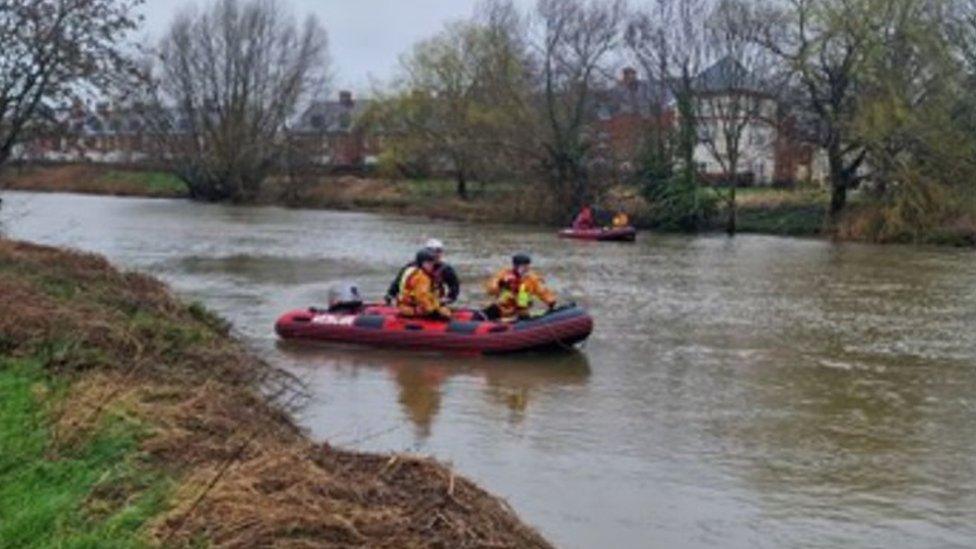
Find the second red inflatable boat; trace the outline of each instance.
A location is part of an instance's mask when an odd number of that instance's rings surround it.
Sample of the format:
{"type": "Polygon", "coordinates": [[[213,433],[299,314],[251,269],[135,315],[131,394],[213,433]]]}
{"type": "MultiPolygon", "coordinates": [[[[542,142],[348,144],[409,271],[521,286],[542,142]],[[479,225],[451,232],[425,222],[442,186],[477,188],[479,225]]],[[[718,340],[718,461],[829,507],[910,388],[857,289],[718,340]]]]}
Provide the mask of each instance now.
{"type": "Polygon", "coordinates": [[[637,232],[635,228],[631,226],[625,227],[611,228],[576,229],[570,228],[563,229],[559,233],[559,237],[566,238],[585,240],[608,241],[635,241],[637,232]]]}

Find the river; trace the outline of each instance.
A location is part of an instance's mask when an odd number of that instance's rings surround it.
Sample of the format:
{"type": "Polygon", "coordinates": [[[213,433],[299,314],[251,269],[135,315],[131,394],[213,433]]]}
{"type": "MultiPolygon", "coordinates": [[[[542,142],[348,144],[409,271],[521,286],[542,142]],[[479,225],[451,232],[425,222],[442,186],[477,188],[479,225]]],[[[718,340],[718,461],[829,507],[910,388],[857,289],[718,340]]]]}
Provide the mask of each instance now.
{"type": "Polygon", "coordinates": [[[232,321],[238,333],[257,353],[303,377],[312,394],[299,419],[315,438],[363,450],[413,452],[436,455],[511,503],[521,516],[561,547],[772,547],[976,547],[976,255],[970,250],[829,243],[825,241],[744,235],[736,237],[640,235],[637,244],[571,242],[539,228],[463,224],[374,214],[221,206],[180,201],[5,192],[0,227],[8,236],[102,253],[117,264],[161,277],[186,298],[200,301],[232,321]],[[278,343],[271,327],[278,313],[322,301],[330,284],[350,279],[377,299],[395,272],[428,236],[440,238],[462,279],[465,302],[480,302],[482,279],[506,264],[512,251],[527,250],[563,301],[575,300],[592,310],[595,333],[579,352],[499,358],[476,358],[335,347],[298,347],[278,343]]]}

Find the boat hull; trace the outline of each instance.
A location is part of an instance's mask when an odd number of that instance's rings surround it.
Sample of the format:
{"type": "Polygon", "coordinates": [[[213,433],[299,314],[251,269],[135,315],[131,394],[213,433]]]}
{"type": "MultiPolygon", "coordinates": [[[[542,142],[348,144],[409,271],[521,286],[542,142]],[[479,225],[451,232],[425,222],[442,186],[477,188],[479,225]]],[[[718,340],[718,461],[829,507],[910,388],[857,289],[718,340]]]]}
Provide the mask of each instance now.
{"type": "Polygon", "coordinates": [[[573,229],[571,228],[564,229],[559,232],[559,236],[563,238],[598,241],[626,241],[631,242],[635,241],[637,232],[634,227],[622,227],[618,228],[573,229]]]}
{"type": "Polygon", "coordinates": [[[533,319],[508,322],[479,320],[472,311],[460,311],[453,320],[414,319],[398,316],[394,308],[382,306],[370,306],[357,313],[331,313],[314,309],[302,309],[285,313],[276,321],[275,330],[282,339],[345,343],[369,346],[484,354],[498,354],[550,349],[569,348],[587,338],[593,330],[593,319],[581,308],[572,304],[533,319]]]}

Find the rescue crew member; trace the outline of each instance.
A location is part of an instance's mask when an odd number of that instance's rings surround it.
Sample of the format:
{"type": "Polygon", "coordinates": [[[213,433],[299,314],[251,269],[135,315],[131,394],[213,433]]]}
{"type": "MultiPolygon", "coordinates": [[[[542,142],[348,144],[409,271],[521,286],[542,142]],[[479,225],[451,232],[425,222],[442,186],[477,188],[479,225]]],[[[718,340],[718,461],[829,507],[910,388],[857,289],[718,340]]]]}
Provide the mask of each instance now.
{"type": "Polygon", "coordinates": [[[484,314],[489,320],[501,319],[525,318],[529,317],[534,298],[538,298],[546,304],[551,311],[555,306],[557,301],[556,294],[546,287],[542,278],[531,269],[531,258],[522,252],[513,256],[511,269],[502,270],[489,280],[487,287],[488,294],[495,299],[494,303],[485,309],[484,314]]]}
{"type": "Polygon", "coordinates": [[[593,212],[589,205],[584,205],[572,223],[572,228],[578,230],[584,230],[593,229],[595,226],[595,222],[593,212]]]}
{"type": "MultiPolygon", "coordinates": [[[[455,303],[459,295],[460,289],[460,282],[455,270],[448,264],[443,261],[444,245],[439,239],[429,239],[424,247],[435,256],[434,286],[442,304],[447,305],[455,303]]],[[[396,300],[404,273],[411,267],[416,267],[416,262],[411,262],[400,270],[390,285],[385,299],[388,304],[392,303],[396,300]]]]}
{"type": "Polygon", "coordinates": [[[612,223],[613,228],[623,228],[629,226],[629,217],[626,213],[621,211],[616,214],[613,218],[612,223]]]}
{"type": "Polygon", "coordinates": [[[425,248],[416,253],[415,266],[408,267],[401,280],[400,287],[398,293],[397,307],[401,315],[411,317],[433,317],[450,318],[451,310],[441,304],[435,287],[434,276],[436,261],[435,255],[425,248]]]}

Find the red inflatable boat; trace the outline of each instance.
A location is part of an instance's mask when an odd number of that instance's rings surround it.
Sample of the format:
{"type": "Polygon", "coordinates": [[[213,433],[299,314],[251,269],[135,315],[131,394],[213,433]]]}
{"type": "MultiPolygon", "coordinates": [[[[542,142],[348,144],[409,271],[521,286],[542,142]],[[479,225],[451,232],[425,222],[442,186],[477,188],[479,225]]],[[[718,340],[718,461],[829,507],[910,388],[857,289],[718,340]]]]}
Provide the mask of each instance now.
{"type": "Polygon", "coordinates": [[[637,232],[635,228],[631,226],[616,228],[605,228],[579,229],[567,228],[560,231],[559,236],[563,238],[567,238],[585,240],[608,241],[635,241],[637,232]]]}
{"type": "Polygon", "coordinates": [[[467,310],[457,311],[451,320],[417,319],[398,316],[395,308],[381,305],[368,305],[355,312],[330,312],[313,308],[291,311],[281,316],[275,324],[275,330],[281,338],[291,340],[311,340],[416,349],[494,354],[553,348],[566,348],[587,338],[593,329],[593,320],[586,311],[575,305],[567,305],[535,318],[513,322],[488,321],[480,319],[477,313],[467,310]]]}

